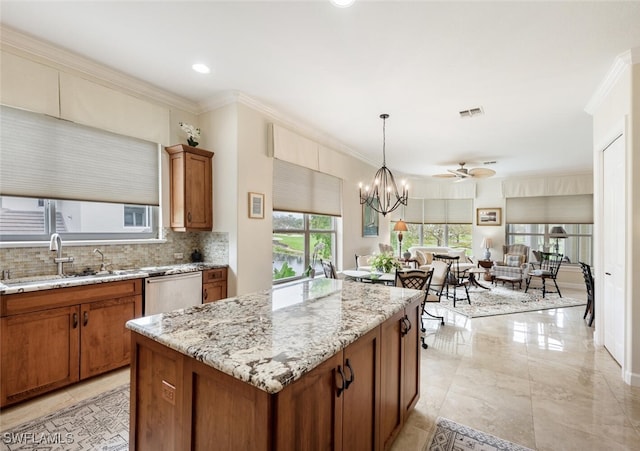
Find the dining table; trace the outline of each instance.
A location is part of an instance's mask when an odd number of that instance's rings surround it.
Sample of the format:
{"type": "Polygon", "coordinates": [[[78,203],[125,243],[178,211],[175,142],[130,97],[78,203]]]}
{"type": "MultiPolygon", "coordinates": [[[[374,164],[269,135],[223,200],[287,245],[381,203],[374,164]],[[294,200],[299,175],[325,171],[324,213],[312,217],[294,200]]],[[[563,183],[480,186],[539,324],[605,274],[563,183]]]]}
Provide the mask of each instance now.
{"type": "Polygon", "coordinates": [[[374,283],[382,283],[386,285],[395,285],[395,272],[390,273],[386,273],[375,271],[351,270],[343,270],[342,273],[346,278],[361,282],[374,283]]]}

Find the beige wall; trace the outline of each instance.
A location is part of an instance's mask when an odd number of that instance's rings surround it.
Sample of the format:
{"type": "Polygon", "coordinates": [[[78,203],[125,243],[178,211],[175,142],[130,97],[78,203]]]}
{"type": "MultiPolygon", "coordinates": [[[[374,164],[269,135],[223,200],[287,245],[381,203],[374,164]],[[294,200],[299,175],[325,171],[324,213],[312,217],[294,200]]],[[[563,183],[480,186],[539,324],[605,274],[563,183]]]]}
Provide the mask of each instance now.
{"type": "MultiPolygon", "coordinates": [[[[615,83],[596,106],[593,113],[594,135],[594,202],[595,210],[594,239],[594,273],[596,292],[596,313],[607,307],[603,303],[603,251],[607,245],[603,239],[601,224],[603,216],[602,190],[603,150],[619,133],[624,133],[625,147],[625,156],[627,164],[626,183],[627,204],[626,243],[626,253],[625,257],[626,269],[624,288],[625,306],[624,361],[622,371],[622,377],[628,384],[640,386],[640,330],[636,325],[640,323],[640,278],[635,276],[640,258],[640,174],[640,139],[640,66],[636,58],[636,64],[626,64],[615,83]]],[[[602,316],[596,315],[596,328],[594,337],[597,344],[602,345],[604,341],[602,316]]]]}

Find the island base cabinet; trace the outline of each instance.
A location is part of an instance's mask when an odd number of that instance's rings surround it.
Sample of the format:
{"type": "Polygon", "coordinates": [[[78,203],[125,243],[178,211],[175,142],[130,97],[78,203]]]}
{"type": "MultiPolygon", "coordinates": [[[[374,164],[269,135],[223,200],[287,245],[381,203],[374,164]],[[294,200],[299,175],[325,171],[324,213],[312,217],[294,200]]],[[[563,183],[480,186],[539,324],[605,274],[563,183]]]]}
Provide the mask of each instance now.
{"type": "Polygon", "coordinates": [[[344,396],[337,396],[338,386],[341,387],[342,379],[337,369],[343,365],[343,353],[340,352],[327,360],[279,393],[277,407],[278,427],[275,449],[286,451],[307,450],[342,450],[342,418],[344,396]]]}
{"type": "Polygon", "coordinates": [[[383,363],[381,370],[380,407],[380,438],[382,449],[388,450],[399,433],[411,411],[419,399],[420,391],[420,353],[419,334],[421,310],[421,302],[414,302],[381,325],[381,359],[383,363]]]}
{"type": "Polygon", "coordinates": [[[317,450],[376,451],[392,443],[408,412],[415,404],[419,395],[419,366],[420,350],[418,338],[420,302],[416,302],[332,356],[277,393],[272,394],[219,371],[195,359],[164,346],[136,332],[132,332],[130,450],[178,450],[247,449],[254,451],[313,451],[317,450]],[[385,391],[393,396],[392,404],[399,419],[389,422],[389,437],[381,436],[381,411],[385,391]],[[383,344],[385,339],[389,341],[385,352],[383,344]]]}

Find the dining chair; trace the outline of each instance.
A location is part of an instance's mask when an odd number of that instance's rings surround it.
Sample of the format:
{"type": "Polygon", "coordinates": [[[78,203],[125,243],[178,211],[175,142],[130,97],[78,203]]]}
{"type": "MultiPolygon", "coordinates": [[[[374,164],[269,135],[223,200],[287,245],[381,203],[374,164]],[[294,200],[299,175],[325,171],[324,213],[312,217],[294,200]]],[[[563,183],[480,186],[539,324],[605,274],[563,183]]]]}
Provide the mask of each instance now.
{"type": "Polygon", "coordinates": [[[594,290],[594,280],[592,274],[591,267],[589,264],[582,262],[578,262],[581,266],[585,282],[587,293],[587,305],[582,319],[586,319],[588,314],[589,316],[588,323],[589,327],[591,327],[593,323],[595,315],[594,290]]]}
{"type": "Polygon", "coordinates": [[[332,262],[331,261],[327,261],[320,259],[321,264],[324,272],[325,277],[327,278],[338,279],[337,274],[334,266],[332,262]]]}
{"type": "Polygon", "coordinates": [[[541,279],[542,284],[541,289],[542,289],[543,299],[547,293],[558,293],[559,297],[562,297],[556,280],[559,269],[563,260],[563,255],[561,254],[545,252],[540,252],[540,261],[535,263],[531,263],[534,269],[529,271],[529,272],[526,282],[525,294],[530,287],[530,282],[534,277],[541,279]],[[546,279],[552,280],[555,286],[556,290],[555,292],[546,290],[546,279]]]}
{"type": "MultiPolygon", "coordinates": [[[[396,270],[396,285],[401,287],[414,289],[424,291],[424,295],[422,303],[421,318],[421,331],[425,332],[426,330],[424,326],[424,314],[432,318],[425,318],[427,319],[435,319],[440,320],[442,326],[444,323],[444,317],[439,316],[435,316],[426,311],[426,303],[435,301],[429,301],[429,294],[431,283],[434,273],[434,269],[433,268],[427,271],[421,270],[404,270],[402,271],[396,270]]],[[[425,349],[429,348],[422,336],[422,347],[425,349]]]]}
{"type": "Polygon", "coordinates": [[[452,290],[453,306],[456,306],[457,297],[456,290],[461,287],[464,289],[468,303],[470,304],[470,299],[468,291],[469,279],[468,268],[461,270],[459,264],[460,257],[440,254],[434,254],[432,264],[436,261],[440,261],[449,265],[449,269],[445,281],[446,297],[449,298],[449,286],[452,290]]]}

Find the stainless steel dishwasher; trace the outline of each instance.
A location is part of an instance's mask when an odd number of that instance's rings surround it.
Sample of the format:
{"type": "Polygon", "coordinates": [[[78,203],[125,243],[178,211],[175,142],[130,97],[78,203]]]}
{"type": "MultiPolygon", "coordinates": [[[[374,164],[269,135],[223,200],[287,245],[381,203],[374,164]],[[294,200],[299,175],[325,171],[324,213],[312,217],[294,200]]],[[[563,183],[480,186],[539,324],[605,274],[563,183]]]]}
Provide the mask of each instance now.
{"type": "Polygon", "coordinates": [[[159,275],[155,276],[152,274],[147,278],[145,283],[144,308],[144,315],[146,316],[194,306],[202,303],[202,271],[165,275],[159,275]]]}

